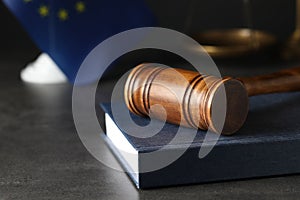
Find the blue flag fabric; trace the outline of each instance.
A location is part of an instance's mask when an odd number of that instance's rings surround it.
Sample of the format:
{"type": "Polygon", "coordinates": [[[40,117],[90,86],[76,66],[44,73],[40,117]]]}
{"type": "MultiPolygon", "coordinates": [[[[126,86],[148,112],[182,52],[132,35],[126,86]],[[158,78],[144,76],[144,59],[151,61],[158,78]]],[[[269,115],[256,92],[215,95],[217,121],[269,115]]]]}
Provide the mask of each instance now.
{"type": "Polygon", "coordinates": [[[71,82],[74,82],[78,70],[85,57],[94,47],[104,40],[113,35],[126,30],[140,27],[153,26],[155,22],[154,17],[142,0],[3,0],[7,7],[11,10],[27,31],[33,40],[42,51],[48,53],[66,75],[71,82]]]}

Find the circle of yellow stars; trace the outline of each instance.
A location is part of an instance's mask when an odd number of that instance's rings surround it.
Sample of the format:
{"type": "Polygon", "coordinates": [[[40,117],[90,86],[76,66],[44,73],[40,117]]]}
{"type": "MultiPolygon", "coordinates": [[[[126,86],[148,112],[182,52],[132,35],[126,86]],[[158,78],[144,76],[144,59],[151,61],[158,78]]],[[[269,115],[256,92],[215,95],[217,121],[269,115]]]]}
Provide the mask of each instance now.
{"type": "MultiPolygon", "coordinates": [[[[69,11],[67,9],[63,8],[62,8],[57,11],[57,16],[61,21],[65,21],[69,19],[69,11]]],[[[46,5],[40,5],[38,9],[38,12],[40,16],[44,18],[45,17],[49,16],[50,12],[50,7],[46,5]]],[[[77,13],[82,13],[86,11],[86,5],[83,1],[79,1],[75,3],[74,7],[77,13]]],[[[30,3],[34,1],[33,0],[22,0],[26,3],[30,3]]]]}

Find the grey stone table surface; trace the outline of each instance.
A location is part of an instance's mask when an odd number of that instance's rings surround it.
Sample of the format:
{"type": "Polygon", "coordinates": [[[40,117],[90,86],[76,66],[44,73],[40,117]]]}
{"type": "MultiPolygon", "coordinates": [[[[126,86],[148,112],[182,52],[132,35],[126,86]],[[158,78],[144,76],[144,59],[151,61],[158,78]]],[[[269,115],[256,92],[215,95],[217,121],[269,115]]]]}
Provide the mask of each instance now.
{"type": "MultiPolygon", "coordinates": [[[[0,60],[0,193],[0,200],[7,199],[127,199],[135,200],[140,199],[261,199],[300,199],[300,176],[296,175],[225,182],[155,189],[139,191],[134,186],[125,173],[111,169],[99,162],[89,154],[78,137],[73,121],[71,103],[72,88],[71,84],[47,85],[35,85],[22,83],[18,78],[21,67],[28,61],[28,57],[17,56],[13,58],[4,58],[0,60]]],[[[101,146],[101,152],[110,160],[115,160],[106,146],[101,146]]],[[[108,81],[103,83],[103,88],[109,88],[112,84],[108,81]]]]}

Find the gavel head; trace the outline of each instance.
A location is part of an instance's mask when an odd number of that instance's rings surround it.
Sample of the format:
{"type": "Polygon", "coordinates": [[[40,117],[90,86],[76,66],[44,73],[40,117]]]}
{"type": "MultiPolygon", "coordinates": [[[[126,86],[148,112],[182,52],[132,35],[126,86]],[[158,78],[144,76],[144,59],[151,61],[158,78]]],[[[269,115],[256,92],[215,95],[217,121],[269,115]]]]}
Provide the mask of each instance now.
{"type": "Polygon", "coordinates": [[[151,108],[151,116],[162,119],[175,124],[205,130],[209,130],[226,135],[232,134],[241,128],[246,118],[248,111],[248,97],[247,92],[243,84],[236,79],[228,78],[223,79],[212,76],[203,75],[196,72],[180,69],[169,68],[159,64],[149,63],[145,63],[134,68],[130,73],[125,84],[124,93],[125,101],[127,106],[130,111],[138,115],[145,116],[149,116],[151,108]],[[164,108],[158,107],[150,107],[158,104],[164,108]]]}

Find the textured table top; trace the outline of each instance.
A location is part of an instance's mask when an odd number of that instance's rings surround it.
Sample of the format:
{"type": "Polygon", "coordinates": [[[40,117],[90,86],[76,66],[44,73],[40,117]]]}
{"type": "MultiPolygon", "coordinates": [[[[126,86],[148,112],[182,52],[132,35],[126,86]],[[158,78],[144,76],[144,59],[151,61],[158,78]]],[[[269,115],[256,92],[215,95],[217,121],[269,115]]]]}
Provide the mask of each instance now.
{"type": "MultiPolygon", "coordinates": [[[[270,199],[298,199],[300,195],[300,176],[296,175],[216,183],[156,189],[140,191],[135,188],[125,173],[116,171],[100,163],[89,154],[81,142],[76,132],[72,116],[71,102],[72,86],[68,84],[38,86],[23,83],[18,79],[19,70],[28,60],[32,59],[32,53],[28,56],[22,54],[13,58],[5,57],[0,59],[0,136],[0,199],[133,199],[213,199],[219,198],[224,199],[255,199],[259,198],[270,199]]],[[[112,82],[108,81],[100,85],[101,91],[98,97],[101,100],[109,90],[112,82]]],[[[102,153],[106,155],[107,159],[114,161],[114,158],[106,146],[102,146],[102,153]]],[[[232,73],[235,68],[227,68],[227,73],[232,73]]],[[[270,67],[267,71],[275,70],[270,67]]]]}

